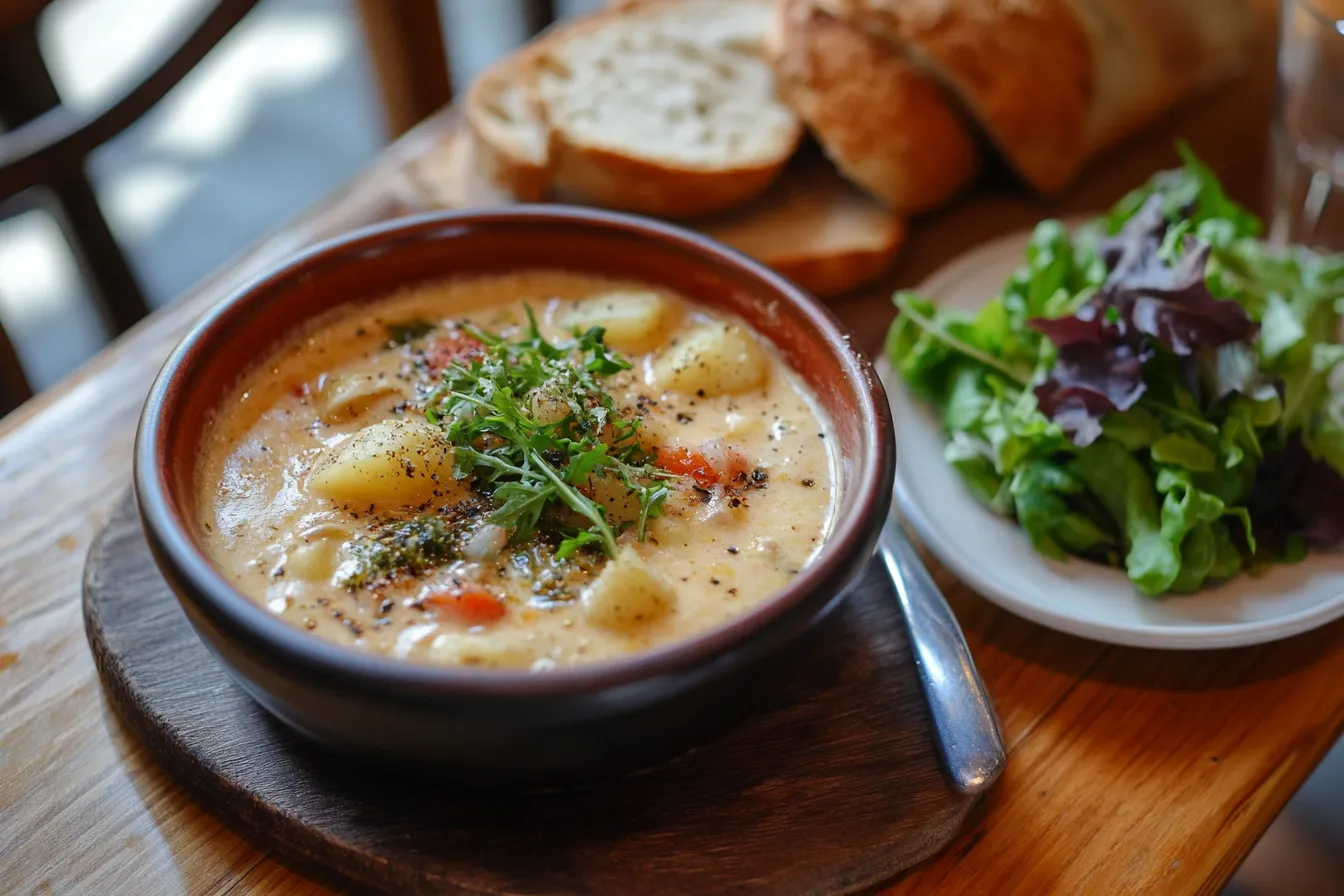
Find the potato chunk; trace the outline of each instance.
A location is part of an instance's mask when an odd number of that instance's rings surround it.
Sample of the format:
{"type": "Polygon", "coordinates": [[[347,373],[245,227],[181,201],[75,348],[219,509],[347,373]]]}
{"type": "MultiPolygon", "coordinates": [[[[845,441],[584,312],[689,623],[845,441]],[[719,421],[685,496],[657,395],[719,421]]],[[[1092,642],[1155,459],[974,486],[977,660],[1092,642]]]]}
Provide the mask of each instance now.
{"type": "Polygon", "coordinates": [[[422,422],[406,420],[389,420],[365,427],[349,439],[326,451],[308,477],[307,488],[313,493],[343,504],[417,505],[433,499],[445,498],[456,501],[464,493],[466,487],[453,479],[453,449],[437,428],[422,422]]]}
{"type": "Polygon", "coordinates": [[[624,484],[613,472],[604,475],[594,474],[589,477],[584,489],[585,493],[599,503],[606,509],[609,519],[614,522],[632,522],[638,519],[640,512],[640,506],[637,492],[624,484]]]}
{"type": "Polygon", "coordinates": [[[320,523],[306,529],[299,534],[299,540],[288,549],[284,565],[286,575],[306,582],[319,582],[331,579],[340,563],[340,553],[343,543],[351,537],[351,531],[342,525],[331,523],[320,523]]]}
{"type": "Polygon", "coordinates": [[[436,635],[420,653],[418,658],[444,664],[490,668],[527,668],[536,660],[535,649],[504,632],[489,634],[444,633],[436,635]]]}
{"type": "Polygon", "coordinates": [[[285,565],[286,574],[298,579],[311,582],[328,581],[334,573],[339,561],[341,541],[329,539],[317,539],[296,545],[287,554],[285,565]]]}
{"type": "Polygon", "coordinates": [[[395,403],[394,399],[404,397],[404,391],[399,381],[389,377],[380,377],[374,374],[347,374],[332,377],[324,384],[319,394],[320,407],[323,419],[329,422],[350,418],[365,412],[380,400],[385,400],[389,406],[395,403]]]}
{"type": "Polygon", "coordinates": [[[582,597],[582,605],[585,618],[596,625],[618,629],[630,629],[649,623],[671,610],[675,604],[675,593],[649,569],[640,556],[631,547],[625,547],[605,567],[594,582],[586,589],[582,597]]]}
{"type": "Polygon", "coordinates": [[[696,328],[685,335],[653,362],[654,383],[664,389],[688,394],[702,392],[707,396],[740,393],[763,386],[769,374],[768,360],[756,339],[740,325],[716,323],[696,328]]]}
{"type": "Polygon", "coordinates": [[[616,348],[629,351],[646,351],[656,345],[665,329],[670,315],[667,301],[653,291],[614,291],[582,300],[559,316],[558,324],[583,331],[595,326],[604,327],[606,342],[616,348]]]}

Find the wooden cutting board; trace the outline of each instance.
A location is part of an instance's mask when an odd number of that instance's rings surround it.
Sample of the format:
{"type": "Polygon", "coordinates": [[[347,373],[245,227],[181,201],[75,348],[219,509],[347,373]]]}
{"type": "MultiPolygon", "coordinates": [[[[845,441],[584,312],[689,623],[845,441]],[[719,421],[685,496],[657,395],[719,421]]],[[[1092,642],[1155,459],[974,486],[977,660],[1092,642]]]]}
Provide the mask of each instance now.
{"type": "Polygon", "coordinates": [[[195,798],[247,837],[320,881],[358,892],[623,896],[738,894],[846,894],[872,888],[948,845],[974,805],[946,785],[894,595],[877,565],[799,664],[794,679],[775,700],[722,739],[658,769],[581,791],[540,795],[473,793],[356,766],[328,754],[271,719],[231,679],[195,635],[150,557],[132,496],[128,492],[90,549],[84,578],[84,618],[88,639],[110,701],[161,763],[195,798]]]}
{"type": "MultiPolygon", "coordinates": [[[[679,222],[769,265],[818,297],[827,298],[849,293],[884,276],[908,239],[907,222],[842,178],[815,146],[798,153],[781,176],[762,195],[731,211],[679,222]]],[[[408,207],[466,209],[513,204],[519,200],[493,184],[481,168],[470,136],[462,129],[451,133],[409,165],[398,191],[408,207]]],[[[584,202],[558,195],[553,200],[584,202]]]]}

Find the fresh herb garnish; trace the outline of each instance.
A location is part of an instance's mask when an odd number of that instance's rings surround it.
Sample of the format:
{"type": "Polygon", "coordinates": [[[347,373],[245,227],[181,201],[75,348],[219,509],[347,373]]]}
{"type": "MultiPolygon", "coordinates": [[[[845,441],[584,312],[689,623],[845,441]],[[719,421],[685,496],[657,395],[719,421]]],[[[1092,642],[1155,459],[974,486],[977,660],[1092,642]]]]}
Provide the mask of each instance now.
{"type": "Polygon", "coordinates": [[[389,342],[399,345],[404,345],[423,338],[435,329],[435,324],[420,318],[386,324],[386,330],[389,342]]]}
{"type": "Polygon", "coordinates": [[[437,564],[455,558],[458,548],[458,540],[454,532],[438,516],[426,515],[411,520],[390,522],[368,535],[358,538],[351,544],[346,557],[335,572],[338,583],[349,588],[355,588],[402,573],[416,575],[437,564]]]}
{"type": "Polygon", "coordinates": [[[1270,247],[1259,241],[1260,221],[1227,197],[1212,172],[1182,145],[1183,168],[1161,173],[1123,199],[1107,215],[1071,234],[1059,221],[1041,221],[1028,246],[1025,266],[973,317],[939,309],[911,292],[895,297],[901,312],[888,337],[887,354],[912,390],[935,405],[949,438],[944,455],[977,497],[998,513],[1015,517],[1039,552],[1061,559],[1071,554],[1122,566],[1144,594],[1191,591],[1264,562],[1301,558],[1306,543],[1332,545],[1344,542],[1344,392],[1332,387],[1330,374],[1344,359],[1338,328],[1344,305],[1344,257],[1270,247]]]}
{"type": "Polygon", "coordinates": [[[428,399],[425,416],[442,427],[455,449],[455,476],[474,478],[477,489],[493,497],[498,505],[490,522],[511,529],[513,542],[524,541],[536,531],[549,507],[565,507],[587,520],[591,525],[563,539],[556,557],[567,557],[587,544],[599,544],[610,558],[617,554],[616,534],[621,525],[633,525],[643,541],[648,519],[658,516],[670,491],[665,482],[675,476],[653,465],[639,440],[641,418],[620,413],[600,380],[631,366],[606,347],[603,328],[593,327],[562,346],[550,343],[542,336],[531,308],[526,306],[528,324],[523,338],[515,342],[473,327],[464,328],[485,347],[480,355],[451,364],[428,399]],[[639,504],[636,520],[612,522],[608,507],[589,495],[599,480],[613,480],[639,504]]]}
{"type": "Polygon", "coordinates": [[[555,552],[555,560],[563,561],[572,555],[584,545],[601,542],[601,536],[591,531],[580,530],[574,534],[565,538],[555,552]]]}

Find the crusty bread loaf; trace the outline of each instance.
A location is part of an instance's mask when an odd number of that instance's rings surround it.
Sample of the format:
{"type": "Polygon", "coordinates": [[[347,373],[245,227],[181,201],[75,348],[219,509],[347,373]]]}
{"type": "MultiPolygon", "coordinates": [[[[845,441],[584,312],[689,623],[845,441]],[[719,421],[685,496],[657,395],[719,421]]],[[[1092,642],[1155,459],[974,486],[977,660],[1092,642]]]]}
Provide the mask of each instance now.
{"type": "Polygon", "coordinates": [[[827,298],[849,292],[880,277],[890,266],[904,244],[907,231],[905,222],[876,200],[848,183],[821,159],[798,159],[764,194],[737,211],[695,222],[692,226],[775,269],[815,295],[827,298]]]}
{"type": "Polygon", "coordinates": [[[527,48],[501,60],[477,77],[468,91],[464,104],[466,121],[477,146],[476,154],[485,173],[497,184],[523,201],[537,201],[544,198],[550,186],[551,175],[549,130],[527,82],[533,68],[527,48]]]}
{"type": "Polygon", "coordinates": [[[1050,193],[1067,185],[1091,156],[1129,135],[1177,103],[1235,71],[1243,61],[1254,19],[1253,0],[924,0],[814,0],[822,9],[886,41],[954,94],[1016,170],[1037,189],[1050,193]]]}
{"type": "Polygon", "coordinates": [[[843,174],[901,212],[914,213],[936,207],[960,191],[975,175],[980,165],[975,134],[938,83],[915,68],[897,48],[847,21],[841,20],[818,8],[814,0],[779,0],[765,48],[776,72],[781,97],[793,108],[843,174]]]}
{"type": "MultiPolygon", "coordinates": [[[[906,224],[886,207],[842,179],[832,167],[814,153],[795,160],[763,194],[736,210],[695,220],[689,225],[746,253],[784,274],[815,295],[826,297],[848,292],[875,279],[889,268],[906,239],[906,224]]],[[[451,208],[468,208],[508,204],[518,199],[482,174],[479,143],[457,133],[417,160],[408,173],[418,201],[451,208]]]]}
{"type": "Polygon", "coordinates": [[[553,30],[533,48],[533,85],[550,133],[550,170],[554,185],[564,193],[600,205],[662,216],[682,217],[729,208],[761,192],[780,173],[802,135],[797,118],[776,98],[773,73],[759,54],[759,44],[771,18],[769,0],[653,0],[599,12],[553,30]]]}
{"type": "Polygon", "coordinates": [[[1057,190],[1069,182],[1084,158],[1084,128],[1092,92],[1091,51],[1085,31],[1065,0],[816,0],[823,9],[878,36],[900,50],[952,92],[1026,180],[1045,192],[1057,190]]]}
{"type": "Polygon", "coordinates": [[[1085,154],[1090,157],[1133,134],[1178,103],[1236,74],[1244,65],[1257,18],[1255,0],[1183,0],[1174,3],[1145,0],[1069,0],[1092,44],[1093,93],[1085,128],[1085,154]]]}

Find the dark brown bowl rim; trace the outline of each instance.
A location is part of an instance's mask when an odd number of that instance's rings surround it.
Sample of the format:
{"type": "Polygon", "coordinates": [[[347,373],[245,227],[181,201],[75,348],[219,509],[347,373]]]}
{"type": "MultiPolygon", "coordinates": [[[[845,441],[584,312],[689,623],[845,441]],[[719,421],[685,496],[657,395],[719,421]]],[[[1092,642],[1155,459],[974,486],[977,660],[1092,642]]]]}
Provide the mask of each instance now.
{"type": "Polygon", "coordinates": [[[866,567],[866,559],[852,556],[872,544],[890,506],[895,462],[895,442],[889,406],[879,378],[834,315],[804,290],[758,262],[714,240],[681,227],[635,215],[562,205],[519,205],[496,209],[435,212],[398,218],[351,231],[302,250],[247,280],[205,314],[174,349],[151,386],[138,428],[134,453],[134,487],[144,525],[160,567],[167,565],[191,595],[194,604],[216,624],[255,646],[332,679],[414,692],[528,696],[582,692],[624,685],[693,668],[742,645],[819,589],[838,590],[854,578],[845,572],[866,567]],[[201,551],[175,508],[165,458],[175,381],[194,354],[207,349],[223,326],[253,299],[295,280],[309,266],[329,256],[349,255],[423,230],[462,224],[513,224],[523,227],[532,222],[570,223],[668,243],[686,254],[743,273],[760,282],[766,292],[798,310],[823,340],[855,387],[867,461],[853,473],[856,511],[848,513],[808,565],[783,589],[741,615],[699,633],[624,657],[538,673],[527,670],[466,669],[419,664],[356,651],[308,634],[274,616],[232,586],[201,551]]]}

